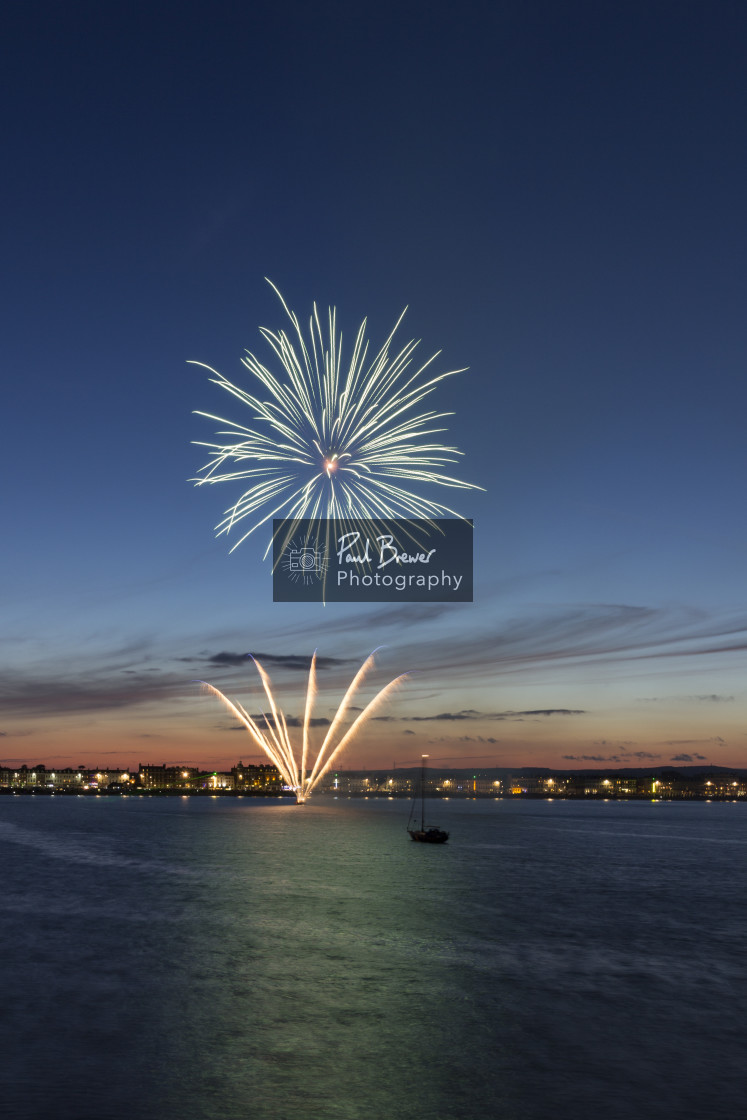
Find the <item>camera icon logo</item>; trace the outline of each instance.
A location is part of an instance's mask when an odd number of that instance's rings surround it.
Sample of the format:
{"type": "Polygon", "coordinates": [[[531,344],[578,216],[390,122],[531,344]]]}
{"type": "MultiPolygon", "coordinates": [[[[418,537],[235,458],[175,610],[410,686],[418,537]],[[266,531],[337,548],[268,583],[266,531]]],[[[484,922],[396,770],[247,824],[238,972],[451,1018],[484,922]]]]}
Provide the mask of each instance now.
{"type": "Polygon", "coordinates": [[[323,557],[314,547],[290,548],[288,555],[288,570],[291,572],[306,573],[319,573],[323,571],[323,557]]]}
{"type": "Polygon", "coordinates": [[[324,550],[316,546],[317,542],[308,543],[310,539],[306,536],[290,542],[282,555],[281,565],[290,580],[295,583],[300,582],[308,586],[318,580],[323,580],[327,567],[327,556],[324,550]]]}

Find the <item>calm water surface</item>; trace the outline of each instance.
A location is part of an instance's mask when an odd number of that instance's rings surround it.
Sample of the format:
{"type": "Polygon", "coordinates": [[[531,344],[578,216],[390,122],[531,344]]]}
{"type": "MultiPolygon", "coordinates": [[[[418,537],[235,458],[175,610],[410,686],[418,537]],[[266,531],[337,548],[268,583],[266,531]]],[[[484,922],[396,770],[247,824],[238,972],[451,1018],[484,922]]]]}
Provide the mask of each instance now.
{"type": "Polygon", "coordinates": [[[2,860],[2,1017],[0,1061],[3,1112],[15,1120],[357,1120],[697,1120],[741,1117],[744,1107],[746,806],[734,804],[446,802],[434,807],[435,821],[453,832],[447,847],[411,844],[404,831],[408,808],[404,802],[316,798],[301,809],[281,800],[47,798],[0,797],[2,860]]]}

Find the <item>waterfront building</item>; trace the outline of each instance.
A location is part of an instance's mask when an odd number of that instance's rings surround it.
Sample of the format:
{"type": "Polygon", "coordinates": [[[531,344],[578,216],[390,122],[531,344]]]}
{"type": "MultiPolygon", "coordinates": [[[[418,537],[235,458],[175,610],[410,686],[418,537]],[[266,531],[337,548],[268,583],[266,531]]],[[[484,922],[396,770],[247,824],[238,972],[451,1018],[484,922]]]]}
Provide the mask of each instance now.
{"type": "Polygon", "coordinates": [[[144,764],[140,763],[136,778],[137,785],[144,789],[158,789],[162,790],[175,789],[188,790],[197,784],[200,772],[198,768],[184,765],[168,765],[164,763],[160,765],[144,764]]]}
{"type": "Polygon", "coordinates": [[[230,772],[233,788],[238,791],[281,790],[283,782],[280,773],[273,764],[250,764],[246,765],[240,761],[230,772]]]}

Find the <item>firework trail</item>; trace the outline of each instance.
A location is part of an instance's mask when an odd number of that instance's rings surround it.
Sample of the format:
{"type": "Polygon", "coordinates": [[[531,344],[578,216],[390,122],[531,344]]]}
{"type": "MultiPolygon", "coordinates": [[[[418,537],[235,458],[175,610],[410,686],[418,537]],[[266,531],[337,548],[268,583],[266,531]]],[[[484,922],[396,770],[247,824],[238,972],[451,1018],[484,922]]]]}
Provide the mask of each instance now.
{"type": "Polygon", "coordinates": [[[330,308],[324,328],[315,303],[306,333],[273,284],[292,326],[291,333],[260,328],[282,369],[275,374],[249,351],[242,362],[266,392],[262,397],[250,394],[204,363],[191,362],[210,371],[212,381],[249,408],[257,429],[204,412],[196,413],[227,427],[215,433],[226,442],[194,441],[210,450],[210,459],[193,481],[198,485],[244,481],[250,484],[216,527],[218,535],[227,534],[247,518],[253,521],[230,551],[273,517],[292,522],[305,518],[434,518],[458,514],[445,505],[420,496],[412,487],[421,484],[464,489],[482,489],[442,473],[443,465],[456,462],[463,453],[431,438],[447,429],[436,425],[451,413],[418,408],[443,380],[463,370],[432,373],[429,368],[439,353],[418,367],[413,359],[419,341],[410,341],[394,354],[393,340],[405,311],[378,352],[370,358],[364,318],[347,357],[334,308],[330,308]]]}
{"type": "Polygon", "coordinates": [[[257,660],[252,658],[259,674],[269,706],[270,714],[262,713],[258,720],[249,715],[241,704],[230,699],[217,688],[206,682],[198,682],[213,695],[217,697],[246,728],[256,746],[260,748],[278,769],[288,787],[294,790],[297,803],[303,803],[345,748],[376,709],[396,688],[408,674],[402,674],[384,686],[360,712],[350,726],[340,735],[340,729],[355,694],[373,665],[376,651],[372,652],[360,668],[346,692],[332,720],[314,761],[309,768],[309,730],[316,691],[316,650],[311,660],[303,725],[301,757],[299,762],[289,735],[287,722],[283,713],[277,706],[272,690],[270,677],[257,660]]]}

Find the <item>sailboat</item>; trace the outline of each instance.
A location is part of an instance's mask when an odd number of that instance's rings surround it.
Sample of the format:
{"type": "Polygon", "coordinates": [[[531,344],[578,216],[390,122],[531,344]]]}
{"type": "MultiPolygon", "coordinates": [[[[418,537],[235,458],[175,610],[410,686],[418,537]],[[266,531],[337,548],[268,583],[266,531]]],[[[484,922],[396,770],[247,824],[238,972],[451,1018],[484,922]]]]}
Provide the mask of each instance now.
{"type": "Polygon", "coordinates": [[[410,824],[415,806],[415,800],[413,799],[407,831],[413,841],[429,843],[445,843],[449,838],[449,833],[435,826],[426,827],[425,818],[425,778],[428,755],[422,755],[420,794],[420,828],[411,828],[410,824]]]}

